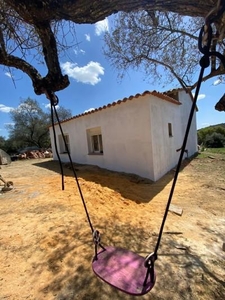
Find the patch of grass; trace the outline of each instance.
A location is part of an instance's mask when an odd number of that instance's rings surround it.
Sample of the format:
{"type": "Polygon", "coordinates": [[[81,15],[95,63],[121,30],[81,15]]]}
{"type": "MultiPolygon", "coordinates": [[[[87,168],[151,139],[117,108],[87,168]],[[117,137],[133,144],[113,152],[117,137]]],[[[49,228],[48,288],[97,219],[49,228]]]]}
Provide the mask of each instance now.
{"type": "Polygon", "coordinates": [[[221,154],[225,154],[225,147],[221,148],[207,148],[207,152],[216,153],[221,154]]]}
{"type": "Polygon", "coordinates": [[[204,151],[200,152],[197,157],[200,158],[206,158],[210,155],[214,156],[218,154],[220,155],[222,155],[220,154],[225,155],[225,147],[223,148],[208,148],[204,151]]]}
{"type": "Polygon", "coordinates": [[[202,159],[200,158],[204,158],[208,157],[209,153],[207,152],[199,152],[198,156],[196,157],[198,158],[202,159]]]}

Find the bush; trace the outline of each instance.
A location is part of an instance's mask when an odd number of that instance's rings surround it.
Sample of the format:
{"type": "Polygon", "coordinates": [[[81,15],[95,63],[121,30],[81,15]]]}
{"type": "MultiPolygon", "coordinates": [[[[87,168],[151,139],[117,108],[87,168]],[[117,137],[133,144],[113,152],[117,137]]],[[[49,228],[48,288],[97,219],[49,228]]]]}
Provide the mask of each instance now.
{"type": "Polygon", "coordinates": [[[224,147],[225,143],[225,139],[224,135],[215,132],[210,135],[207,135],[205,139],[205,146],[209,148],[219,148],[224,147]]]}
{"type": "Polygon", "coordinates": [[[222,134],[225,138],[225,129],[224,124],[219,124],[221,125],[214,125],[204,128],[198,130],[197,132],[198,140],[198,144],[200,145],[204,144],[206,147],[206,138],[214,133],[222,134]]]}

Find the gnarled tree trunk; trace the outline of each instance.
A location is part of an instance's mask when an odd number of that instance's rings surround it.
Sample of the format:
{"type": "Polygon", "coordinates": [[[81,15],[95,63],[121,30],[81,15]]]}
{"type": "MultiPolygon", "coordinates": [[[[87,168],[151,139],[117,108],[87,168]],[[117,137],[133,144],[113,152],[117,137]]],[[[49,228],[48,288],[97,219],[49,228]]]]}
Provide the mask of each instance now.
{"type": "Polygon", "coordinates": [[[12,15],[20,20],[21,24],[26,23],[33,26],[42,44],[43,55],[48,69],[48,74],[43,78],[34,67],[22,59],[9,54],[5,46],[1,33],[1,26],[0,29],[0,64],[19,69],[28,74],[32,81],[36,94],[41,94],[50,91],[54,92],[66,88],[69,84],[68,76],[62,76],[58,58],[57,45],[55,37],[50,25],[52,21],[68,20],[77,23],[93,23],[102,20],[106,17],[119,11],[123,11],[128,12],[138,10],[154,11],[154,10],[175,12],[183,15],[192,16],[198,16],[205,17],[212,9],[216,7],[217,1],[207,0],[184,0],[137,0],[133,1],[127,0],[97,0],[93,1],[87,0],[0,0],[0,20],[3,25],[7,26],[7,22],[3,23],[7,15],[12,15]]]}
{"type": "Polygon", "coordinates": [[[16,10],[19,15],[27,22],[32,24],[36,22],[65,19],[66,20],[70,20],[76,23],[94,23],[112,14],[122,11],[128,12],[136,10],[145,10],[154,11],[154,10],[175,12],[183,15],[192,16],[200,16],[205,17],[212,8],[214,8],[218,1],[206,0],[191,0],[187,1],[179,0],[138,0],[134,1],[126,0],[97,0],[93,1],[87,0],[6,0],[5,2],[16,10]]]}

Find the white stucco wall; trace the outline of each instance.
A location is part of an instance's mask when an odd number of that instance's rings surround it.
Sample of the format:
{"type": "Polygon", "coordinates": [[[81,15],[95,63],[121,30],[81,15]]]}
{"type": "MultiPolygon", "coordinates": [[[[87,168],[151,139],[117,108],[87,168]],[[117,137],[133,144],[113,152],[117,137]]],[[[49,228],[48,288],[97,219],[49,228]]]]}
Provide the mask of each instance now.
{"type": "MultiPolygon", "coordinates": [[[[192,101],[189,95],[189,94],[182,90],[180,90],[179,93],[179,100],[182,104],[180,107],[180,112],[182,128],[183,135],[182,136],[182,143],[183,141],[184,135],[185,133],[191,107],[193,102],[192,101]]],[[[193,155],[198,151],[197,146],[197,128],[196,113],[196,109],[194,115],[192,122],[188,138],[186,148],[188,151],[189,158],[193,155]]]]}
{"type": "MultiPolygon", "coordinates": [[[[178,105],[151,95],[147,95],[118,104],[78,118],[62,123],[63,132],[69,135],[70,143],[70,152],[73,161],[78,163],[95,165],[111,170],[129,173],[133,173],[150,179],[156,181],[173,168],[177,164],[180,152],[175,151],[181,147],[190,109],[192,102],[188,94],[183,91],[179,91],[179,100],[182,104],[178,105]],[[87,134],[87,130],[97,127],[101,127],[101,131],[103,144],[103,154],[89,154],[87,134]],[[169,136],[168,129],[168,123],[172,123],[172,137],[169,136]]],[[[187,146],[189,156],[193,155],[197,150],[196,116],[194,116],[187,146]]],[[[53,139],[52,128],[50,128],[50,133],[54,159],[57,159],[55,152],[53,139]]],[[[67,154],[60,154],[62,161],[67,162],[68,158],[67,154]]],[[[58,126],[56,126],[57,136],[60,134],[58,126]]],[[[57,137],[57,143],[59,147],[58,137],[57,137]]]]}
{"type": "MultiPolygon", "coordinates": [[[[181,148],[182,144],[192,103],[190,96],[184,91],[180,90],[178,95],[179,101],[182,105],[175,105],[169,102],[160,100],[156,97],[152,98],[151,105],[151,117],[152,139],[153,146],[154,166],[154,180],[156,181],[173,168],[177,165],[180,154],[180,150],[179,152],[175,151],[180,148],[181,148]],[[172,137],[169,136],[168,129],[168,123],[172,123],[172,137]]],[[[197,152],[197,141],[196,118],[196,112],[195,112],[190,131],[186,148],[188,151],[188,158],[197,152]]],[[[187,157],[185,152],[183,159],[187,157]]]]}
{"type": "Polygon", "coordinates": [[[178,158],[178,154],[176,151],[180,146],[181,135],[180,112],[180,106],[170,102],[158,99],[159,98],[153,97],[151,103],[151,117],[152,139],[153,145],[154,167],[154,181],[156,181],[169,171],[176,165],[178,158]],[[168,123],[172,123],[172,137],[169,136],[168,127],[168,123]]]}
{"type": "MultiPolygon", "coordinates": [[[[70,140],[70,147],[72,160],[77,163],[97,165],[104,168],[116,171],[120,171],[128,173],[134,173],[140,176],[153,179],[154,178],[153,169],[153,160],[151,138],[150,116],[149,107],[149,94],[141,98],[126,101],[126,102],[72,120],[68,122],[62,123],[63,130],[65,134],[69,134],[70,140]],[[88,154],[87,129],[101,127],[104,154],[88,154]]],[[[50,129],[52,148],[53,146],[54,159],[57,159],[54,149],[52,131],[50,129]]],[[[60,154],[63,161],[68,161],[68,154],[60,154]]],[[[58,125],[56,126],[57,136],[59,133],[58,125]]]]}

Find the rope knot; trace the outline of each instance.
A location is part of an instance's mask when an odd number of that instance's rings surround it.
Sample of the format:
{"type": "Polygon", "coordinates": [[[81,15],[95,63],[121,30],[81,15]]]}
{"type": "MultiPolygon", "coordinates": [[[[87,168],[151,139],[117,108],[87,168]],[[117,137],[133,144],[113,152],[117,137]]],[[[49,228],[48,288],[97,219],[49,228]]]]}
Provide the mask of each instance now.
{"type": "Polygon", "coordinates": [[[45,90],[45,94],[47,99],[50,100],[51,105],[53,106],[57,106],[59,102],[59,100],[55,93],[54,92],[45,90]]]}
{"type": "Polygon", "coordinates": [[[95,245],[99,245],[101,240],[100,233],[98,230],[94,230],[93,233],[93,240],[95,244],[95,245]]]}

